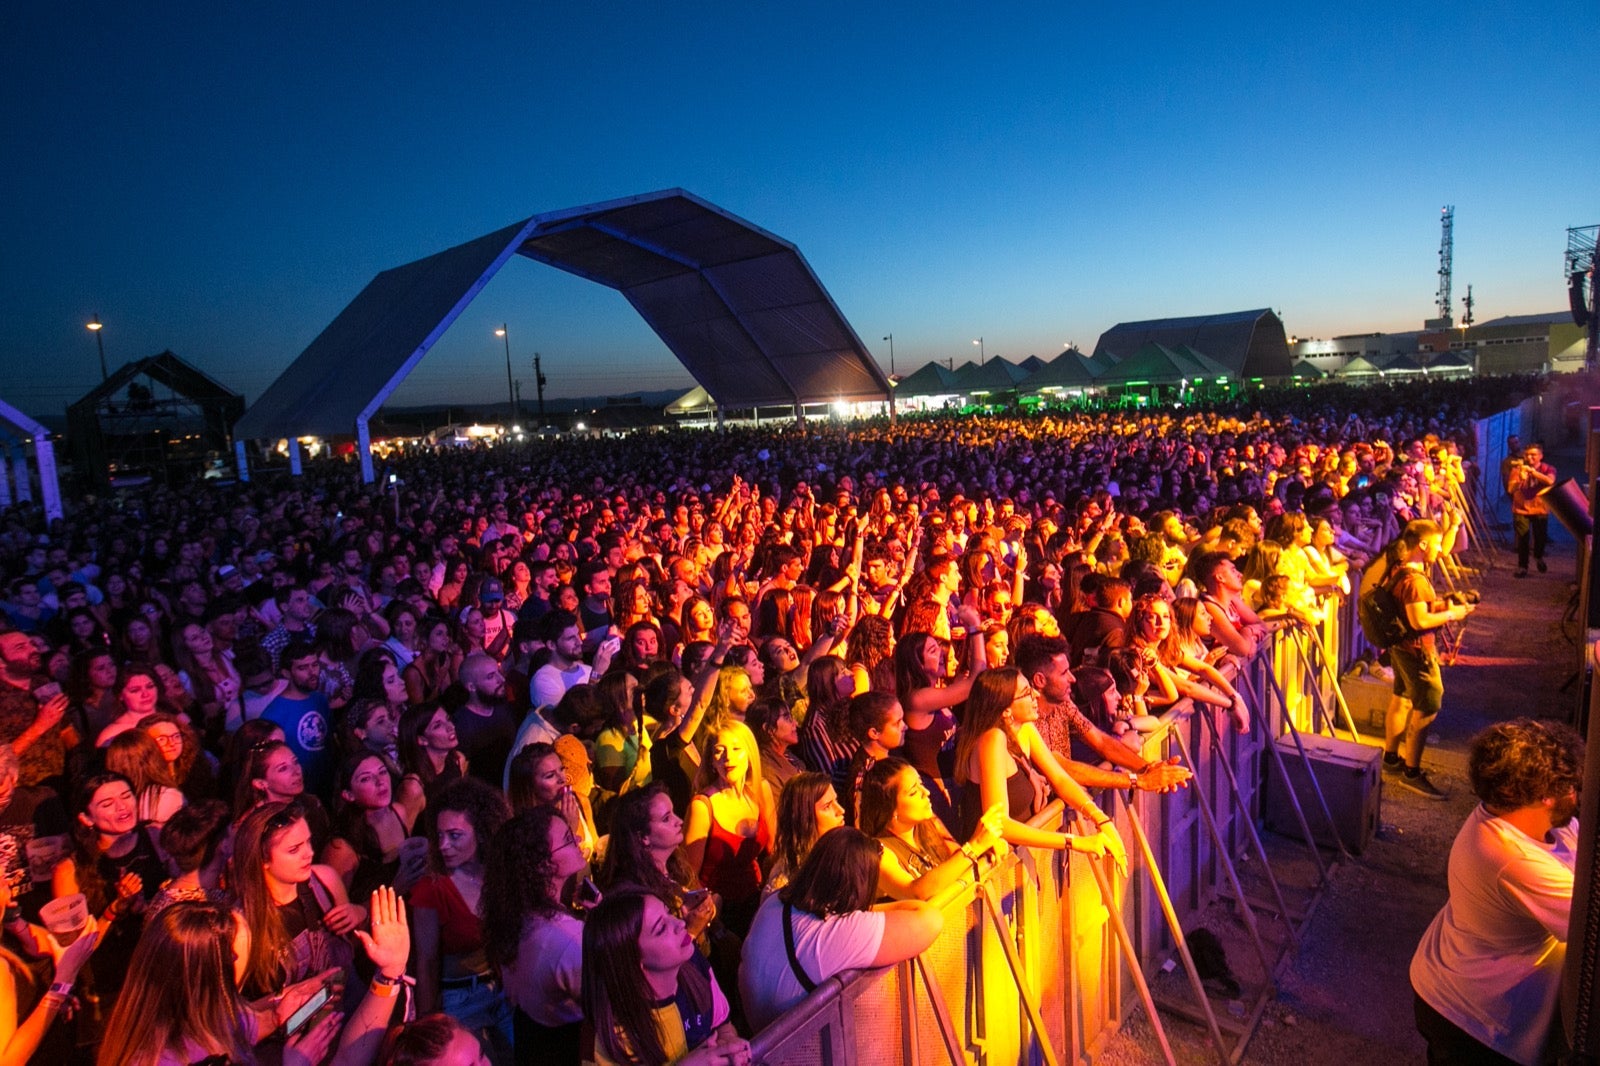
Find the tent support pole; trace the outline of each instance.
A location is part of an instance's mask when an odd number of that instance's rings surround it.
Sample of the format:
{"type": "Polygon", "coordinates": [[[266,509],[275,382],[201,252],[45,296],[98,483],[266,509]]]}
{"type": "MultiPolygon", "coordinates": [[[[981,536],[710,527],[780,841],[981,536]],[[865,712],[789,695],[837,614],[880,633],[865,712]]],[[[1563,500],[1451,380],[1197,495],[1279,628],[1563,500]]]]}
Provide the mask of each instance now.
{"type": "Polygon", "coordinates": [[[369,485],[374,481],[374,472],[372,460],[370,435],[367,420],[359,417],[356,421],[357,450],[361,471],[362,483],[369,485]]]}
{"type": "Polygon", "coordinates": [[[15,500],[20,503],[32,503],[33,497],[30,476],[25,448],[19,444],[13,446],[11,450],[12,466],[15,485],[14,496],[15,500]]]}
{"type": "Polygon", "coordinates": [[[64,517],[59,482],[54,453],[53,443],[47,436],[39,435],[34,438],[35,457],[40,479],[43,508],[48,521],[58,520],[64,517]]]}

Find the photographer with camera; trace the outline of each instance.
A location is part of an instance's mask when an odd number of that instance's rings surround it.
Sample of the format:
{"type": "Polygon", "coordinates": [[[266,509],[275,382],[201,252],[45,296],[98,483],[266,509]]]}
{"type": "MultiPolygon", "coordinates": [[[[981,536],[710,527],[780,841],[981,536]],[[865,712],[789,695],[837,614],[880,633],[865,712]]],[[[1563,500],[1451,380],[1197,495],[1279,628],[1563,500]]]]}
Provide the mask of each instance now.
{"type": "Polygon", "coordinates": [[[1451,622],[1465,619],[1476,607],[1467,596],[1438,599],[1426,572],[1443,552],[1447,532],[1430,519],[1409,521],[1393,547],[1390,565],[1399,569],[1372,577],[1388,585],[1404,617],[1408,634],[1388,648],[1395,676],[1394,689],[1386,714],[1384,770],[1397,785],[1432,800],[1444,800],[1448,795],[1432,783],[1420,765],[1427,729],[1442,708],[1443,684],[1434,631],[1451,622]]]}
{"type": "Polygon", "coordinates": [[[1552,466],[1543,461],[1543,446],[1535,441],[1524,450],[1520,459],[1512,464],[1506,483],[1511,497],[1518,563],[1514,577],[1527,578],[1530,549],[1538,571],[1542,573],[1547,571],[1544,554],[1548,538],[1549,506],[1540,494],[1555,483],[1556,473],[1552,466]]]}

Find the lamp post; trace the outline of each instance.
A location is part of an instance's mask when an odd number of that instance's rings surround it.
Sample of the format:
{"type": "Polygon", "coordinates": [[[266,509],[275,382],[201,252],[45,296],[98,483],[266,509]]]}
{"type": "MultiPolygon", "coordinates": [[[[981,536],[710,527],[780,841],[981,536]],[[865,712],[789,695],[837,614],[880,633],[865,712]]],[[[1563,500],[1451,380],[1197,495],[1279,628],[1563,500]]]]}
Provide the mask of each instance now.
{"type": "Polygon", "coordinates": [[[97,314],[92,316],[90,322],[86,324],[86,328],[94,334],[96,340],[103,382],[108,379],[108,370],[104,351],[102,334],[103,326],[97,314]]]}
{"type": "Polygon", "coordinates": [[[890,365],[890,374],[893,375],[895,370],[893,335],[892,333],[883,338],[889,343],[890,365]]]}
{"type": "Polygon", "coordinates": [[[501,337],[504,341],[508,390],[508,406],[510,410],[510,419],[514,424],[517,416],[516,409],[515,390],[512,377],[511,358],[509,347],[509,334],[507,325],[503,324],[501,328],[494,331],[496,336],[501,337]]]}
{"type": "Polygon", "coordinates": [[[981,337],[971,342],[975,345],[980,347],[980,365],[984,365],[986,358],[984,344],[984,338],[981,337]]]}

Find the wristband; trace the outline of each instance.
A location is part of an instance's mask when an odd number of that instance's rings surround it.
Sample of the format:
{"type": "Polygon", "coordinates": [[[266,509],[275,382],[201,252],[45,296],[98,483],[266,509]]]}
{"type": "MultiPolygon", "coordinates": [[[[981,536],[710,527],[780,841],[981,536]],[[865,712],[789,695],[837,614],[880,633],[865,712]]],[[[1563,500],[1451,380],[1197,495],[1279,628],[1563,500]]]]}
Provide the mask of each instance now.
{"type": "Polygon", "coordinates": [[[74,982],[58,982],[51,983],[45,997],[59,997],[60,1001],[68,998],[73,994],[74,982]]]}
{"type": "MultiPolygon", "coordinates": [[[[1126,771],[1128,788],[1131,790],[1137,787],[1139,773],[1130,769],[1126,771]]],[[[1111,820],[1108,817],[1107,821],[1111,820]]]]}

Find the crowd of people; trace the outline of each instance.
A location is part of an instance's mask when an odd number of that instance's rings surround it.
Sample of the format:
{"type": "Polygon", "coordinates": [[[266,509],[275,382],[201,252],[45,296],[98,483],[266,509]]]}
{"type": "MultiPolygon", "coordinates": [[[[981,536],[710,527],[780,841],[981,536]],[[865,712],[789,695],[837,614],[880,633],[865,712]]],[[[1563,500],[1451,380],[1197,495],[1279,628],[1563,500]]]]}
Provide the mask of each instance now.
{"type": "Polygon", "coordinates": [[[393,462],[394,480],[366,488],[345,463],[310,464],[303,477],[217,489],[198,485],[76,501],[68,520],[46,527],[16,508],[0,534],[5,593],[0,659],[0,887],[6,907],[0,970],[0,1061],[410,1063],[542,1062],[743,1064],[750,1037],[834,973],[906,960],[928,948],[943,926],[933,898],[1014,847],[1078,850],[1126,866],[1126,851],[1096,792],[1184,788],[1190,769],[1141,754],[1143,736],[1180,702],[1243,732],[1255,723],[1229,662],[1252,655],[1270,626],[1314,623],[1409,522],[1455,532],[1466,420],[1504,396],[1480,385],[1371,395],[1368,408],[1056,415],[663,434],[416,454],[393,462]],[[1034,821],[1053,796],[1068,808],[1065,832],[1034,821]]]}

